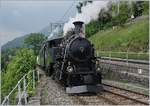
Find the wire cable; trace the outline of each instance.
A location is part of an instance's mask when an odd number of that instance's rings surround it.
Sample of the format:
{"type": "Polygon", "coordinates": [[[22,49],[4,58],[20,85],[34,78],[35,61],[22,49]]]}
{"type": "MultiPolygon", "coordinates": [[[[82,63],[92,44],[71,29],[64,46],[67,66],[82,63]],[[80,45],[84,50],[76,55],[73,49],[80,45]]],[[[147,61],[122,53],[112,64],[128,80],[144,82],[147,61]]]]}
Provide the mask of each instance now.
{"type": "Polygon", "coordinates": [[[75,3],[77,1],[74,0],[73,2],[69,7],[64,14],[60,19],[58,22],[61,22],[71,9],[75,3]]]}

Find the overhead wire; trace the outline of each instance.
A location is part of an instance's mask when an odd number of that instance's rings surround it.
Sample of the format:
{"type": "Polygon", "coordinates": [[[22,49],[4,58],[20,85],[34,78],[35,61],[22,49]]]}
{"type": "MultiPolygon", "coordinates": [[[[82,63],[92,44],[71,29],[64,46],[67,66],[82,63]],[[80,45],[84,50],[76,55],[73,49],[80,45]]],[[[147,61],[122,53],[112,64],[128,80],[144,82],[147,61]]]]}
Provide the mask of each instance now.
{"type": "MultiPolygon", "coordinates": [[[[61,24],[62,23],[64,22],[62,22],[65,16],[69,13],[76,1],[77,0],[74,0],[72,4],[71,2],[71,4],[67,9],[63,15],[60,19],[60,20],[56,22],[61,24]]],[[[61,26],[57,26],[52,30],[54,30],[60,27],[61,26]]],[[[51,30],[51,32],[52,32],[52,31],[51,30]]]]}
{"type": "Polygon", "coordinates": [[[63,15],[58,22],[61,22],[64,18],[69,12],[75,3],[77,1],[75,0],[73,2],[66,11],[63,15]]]}

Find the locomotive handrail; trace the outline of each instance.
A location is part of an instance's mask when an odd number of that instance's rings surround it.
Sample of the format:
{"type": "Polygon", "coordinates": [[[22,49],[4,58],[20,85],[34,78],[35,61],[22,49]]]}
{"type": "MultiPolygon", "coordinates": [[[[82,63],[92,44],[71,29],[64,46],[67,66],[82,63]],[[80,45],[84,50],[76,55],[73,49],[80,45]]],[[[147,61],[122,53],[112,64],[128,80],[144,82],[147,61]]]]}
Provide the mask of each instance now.
{"type": "Polygon", "coordinates": [[[63,62],[61,68],[61,72],[59,80],[60,79],[61,79],[62,70],[63,70],[65,62],[66,56],[68,45],[67,43],[65,50],[65,52],[63,62]]]}
{"type": "MultiPolygon", "coordinates": [[[[21,105],[21,103],[22,105],[21,100],[23,97],[24,95],[25,104],[27,104],[27,91],[26,90],[29,85],[29,83],[30,85],[32,81],[33,86],[32,84],[34,90],[35,88],[35,70],[31,70],[33,71],[30,71],[21,78],[16,85],[10,92],[7,96],[5,96],[4,100],[2,102],[2,106],[5,105],[9,105],[9,99],[11,95],[17,88],[18,86],[18,96],[17,94],[18,98],[18,102],[17,105],[21,105]],[[27,78],[26,78],[30,73],[34,73],[32,75],[32,80],[31,80],[27,83],[26,84],[27,78]],[[23,90],[21,93],[21,83],[23,80],[23,90]]],[[[39,73],[37,70],[37,73],[38,77],[37,76],[39,82],[39,73]]]]}

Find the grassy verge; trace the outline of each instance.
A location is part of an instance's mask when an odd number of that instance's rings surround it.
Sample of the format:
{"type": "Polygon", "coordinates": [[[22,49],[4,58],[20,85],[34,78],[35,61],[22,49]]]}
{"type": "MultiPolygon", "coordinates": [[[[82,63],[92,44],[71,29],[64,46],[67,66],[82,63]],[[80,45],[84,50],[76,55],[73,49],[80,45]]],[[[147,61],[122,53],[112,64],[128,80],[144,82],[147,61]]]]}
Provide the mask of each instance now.
{"type": "MultiPolygon", "coordinates": [[[[96,49],[102,51],[103,51],[124,52],[128,51],[129,52],[133,52],[137,53],[142,52],[147,53],[148,51],[149,45],[148,47],[149,41],[149,24],[148,19],[143,19],[134,23],[127,25],[123,27],[119,27],[114,29],[110,29],[105,31],[98,32],[98,33],[89,38],[92,43],[94,44],[96,49]]],[[[139,58],[147,58],[147,55],[144,55],[139,58]]],[[[133,58],[138,56],[135,55],[130,54],[133,56],[128,56],[133,58]]],[[[124,57],[124,55],[120,56],[118,57],[124,57]]],[[[117,54],[113,54],[111,55],[115,55],[117,54]]]]}

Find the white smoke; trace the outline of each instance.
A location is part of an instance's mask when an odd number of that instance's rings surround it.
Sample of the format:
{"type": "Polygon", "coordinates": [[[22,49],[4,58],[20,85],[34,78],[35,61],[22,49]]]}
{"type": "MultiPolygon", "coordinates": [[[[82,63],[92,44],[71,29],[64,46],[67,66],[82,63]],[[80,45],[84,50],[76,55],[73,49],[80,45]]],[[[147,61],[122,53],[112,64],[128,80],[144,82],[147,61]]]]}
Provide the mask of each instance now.
{"type": "Polygon", "coordinates": [[[65,24],[63,29],[64,33],[64,36],[67,32],[68,31],[72,28],[74,28],[74,25],[72,23],[75,21],[82,21],[86,24],[87,24],[92,20],[96,20],[98,17],[98,15],[101,9],[103,8],[107,9],[107,7],[108,1],[93,1],[92,3],[88,3],[87,5],[82,7],[81,11],[83,12],[81,13],[76,13],[76,16],[73,18],[70,17],[69,21],[66,23],[65,24]]]}

